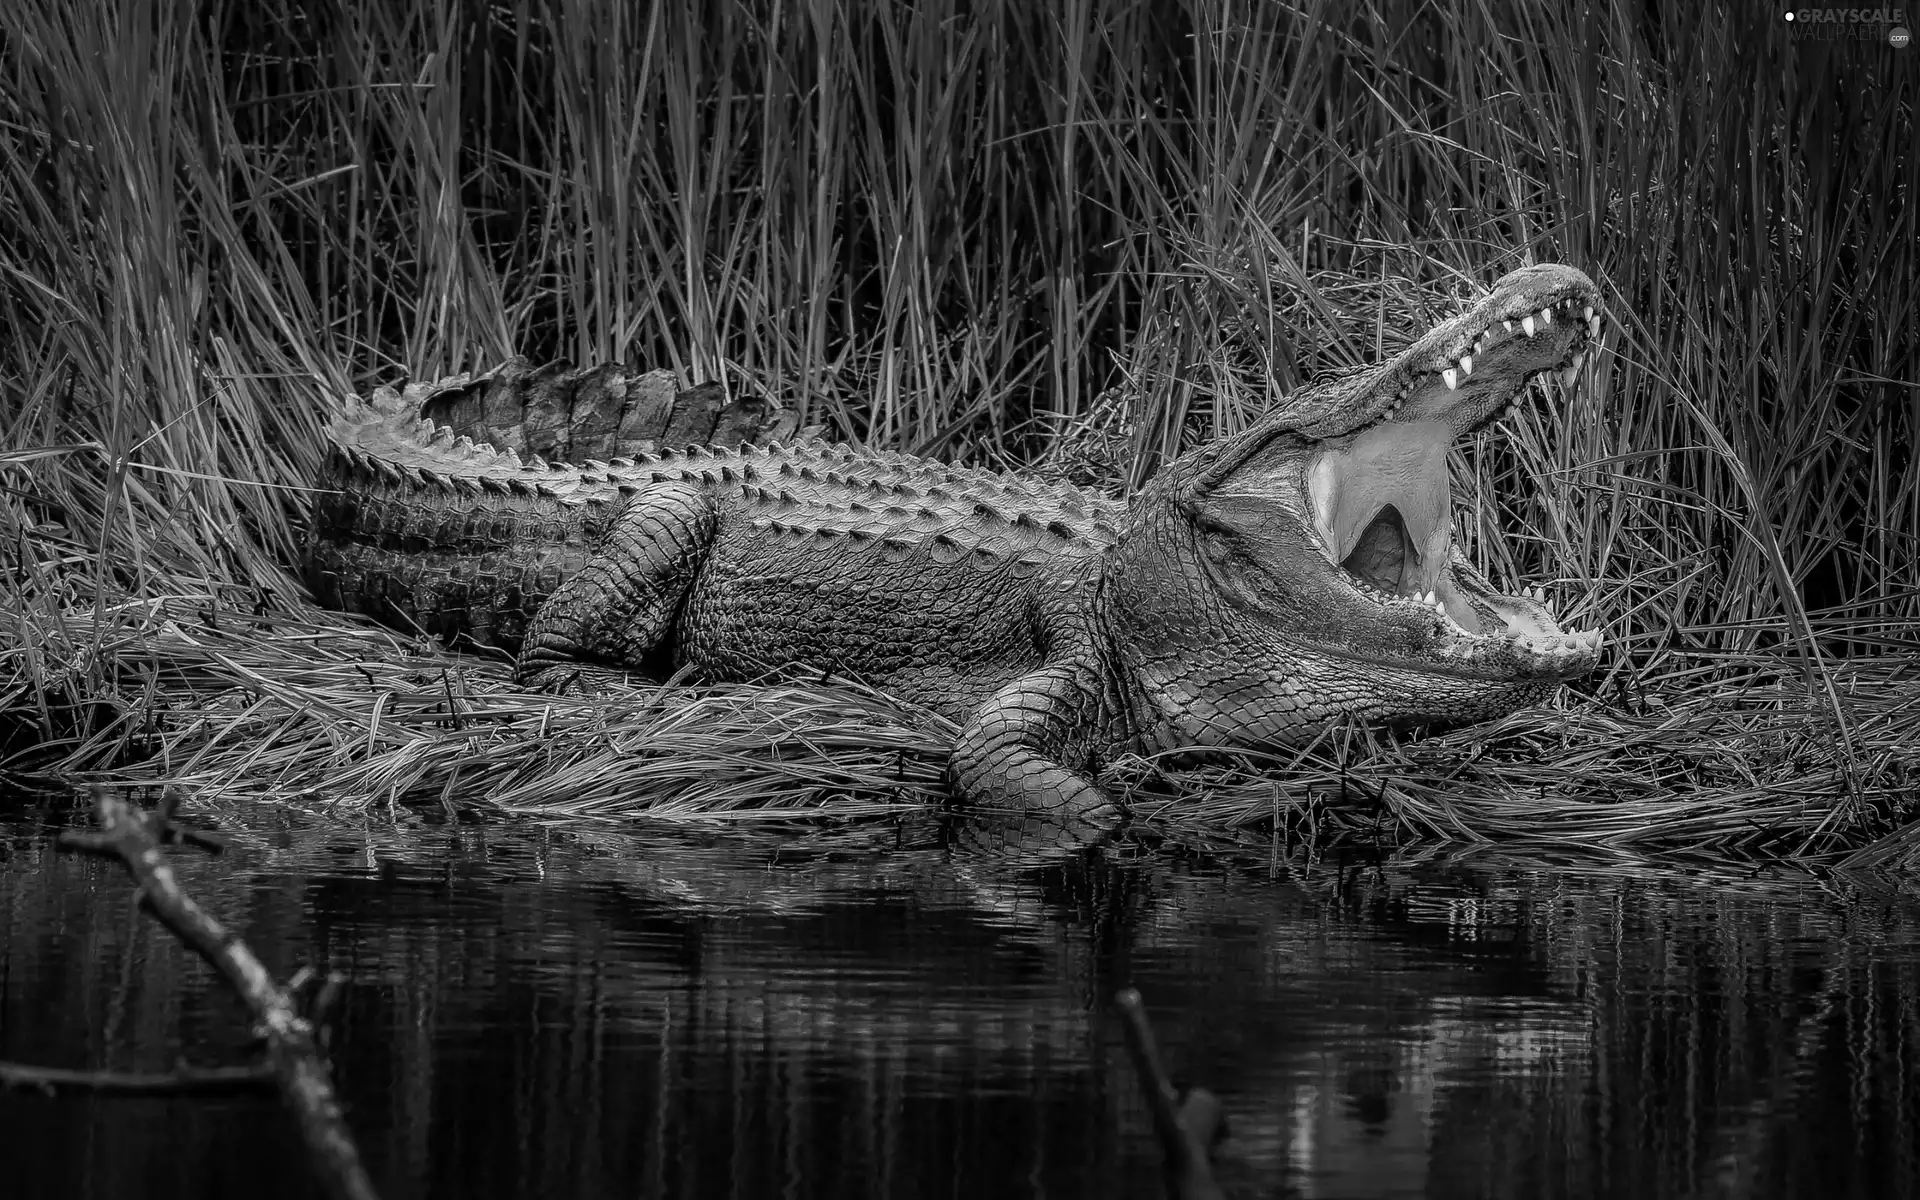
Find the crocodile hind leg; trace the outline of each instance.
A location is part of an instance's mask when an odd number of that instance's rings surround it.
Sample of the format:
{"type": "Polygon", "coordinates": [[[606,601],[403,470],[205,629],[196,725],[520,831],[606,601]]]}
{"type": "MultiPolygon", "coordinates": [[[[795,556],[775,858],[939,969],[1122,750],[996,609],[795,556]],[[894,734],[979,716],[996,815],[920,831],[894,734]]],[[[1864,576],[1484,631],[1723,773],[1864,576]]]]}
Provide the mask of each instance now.
{"type": "Polygon", "coordinates": [[[1022,811],[1072,826],[1106,829],[1123,814],[1105,792],[1071,764],[1086,760],[1085,748],[1101,725],[1099,680],[1092,665],[1058,661],[1008,683],[976,711],[963,728],[949,761],[948,776],[955,791],[969,804],[1022,811]]]}
{"type": "Polygon", "coordinates": [[[668,637],[674,615],[714,537],[719,519],[709,496],[696,485],[667,480],[638,491],[616,517],[589,561],[550,595],[530,620],[515,668],[516,681],[529,687],[562,687],[582,673],[582,664],[598,663],[631,668],[641,667],[668,637]]]}

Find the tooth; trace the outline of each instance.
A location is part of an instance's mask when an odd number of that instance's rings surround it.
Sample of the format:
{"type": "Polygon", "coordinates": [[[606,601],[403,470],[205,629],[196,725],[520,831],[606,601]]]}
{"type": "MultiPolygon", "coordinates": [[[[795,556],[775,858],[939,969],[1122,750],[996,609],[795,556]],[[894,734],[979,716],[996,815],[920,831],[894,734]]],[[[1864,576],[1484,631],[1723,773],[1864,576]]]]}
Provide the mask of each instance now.
{"type": "Polygon", "coordinates": [[[1572,359],[1571,364],[1572,368],[1577,370],[1583,366],[1586,356],[1586,350],[1583,348],[1575,353],[1572,359]]]}
{"type": "Polygon", "coordinates": [[[1593,315],[1588,318],[1588,323],[1589,333],[1591,338],[1597,340],[1600,335],[1600,327],[1601,323],[1598,315],[1593,315]]]}
{"type": "Polygon", "coordinates": [[[1510,320],[1503,320],[1502,324],[1505,331],[1510,334],[1513,328],[1513,322],[1510,320]]]}
{"type": "Polygon", "coordinates": [[[1447,368],[1442,372],[1442,376],[1449,390],[1453,390],[1457,389],[1459,380],[1459,372],[1454,368],[1447,368]]]}
{"type": "Polygon", "coordinates": [[[1473,353],[1478,354],[1483,350],[1485,343],[1485,334],[1476,339],[1473,345],[1473,353]]]}
{"type": "Polygon", "coordinates": [[[1582,315],[1584,320],[1591,322],[1595,315],[1595,308],[1590,304],[1584,306],[1582,315]]]}
{"type": "Polygon", "coordinates": [[[1533,316],[1530,314],[1522,318],[1521,324],[1524,332],[1527,337],[1532,337],[1535,333],[1535,324],[1533,316]]]}
{"type": "Polygon", "coordinates": [[[1552,311],[1550,306],[1539,311],[1540,323],[1543,327],[1552,323],[1552,311]]]}
{"type": "Polygon", "coordinates": [[[1460,370],[1463,375],[1471,375],[1473,367],[1472,355],[1462,355],[1458,361],[1460,370]]]}

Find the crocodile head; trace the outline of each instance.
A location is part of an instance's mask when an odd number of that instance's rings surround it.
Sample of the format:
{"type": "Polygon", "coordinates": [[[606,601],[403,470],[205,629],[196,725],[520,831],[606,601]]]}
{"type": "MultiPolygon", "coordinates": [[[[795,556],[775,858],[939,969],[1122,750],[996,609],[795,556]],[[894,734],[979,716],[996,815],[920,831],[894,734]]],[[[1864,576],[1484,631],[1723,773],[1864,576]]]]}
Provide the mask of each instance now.
{"type": "Polygon", "coordinates": [[[1561,681],[1589,671],[1599,658],[1599,630],[1564,630],[1539,596],[1516,580],[1503,593],[1455,552],[1447,453],[1455,441],[1497,423],[1534,375],[1555,370],[1569,387],[1599,328],[1595,285],[1580,271],[1551,265],[1526,268],[1501,278],[1488,296],[1384,362],[1307,387],[1241,434],[1224,438],[1169,463],[1135,499],[1105,576],[1119,649],[1175,740],[1193,744],[1288,744],[1342,713],[1405,723],[1460,722],[1494,717],[1544,698],[1561,681]]]}

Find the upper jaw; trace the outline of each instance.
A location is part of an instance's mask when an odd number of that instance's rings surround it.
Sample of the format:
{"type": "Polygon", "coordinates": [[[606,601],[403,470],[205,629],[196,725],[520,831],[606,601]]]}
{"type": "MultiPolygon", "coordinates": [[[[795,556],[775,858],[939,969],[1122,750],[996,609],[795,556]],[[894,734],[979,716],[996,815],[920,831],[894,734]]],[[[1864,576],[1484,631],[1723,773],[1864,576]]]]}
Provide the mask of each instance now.
{"type": "Polygon", "coordinates": [[[1382,421],[1439,420],[1457,437],[1479,428],[1501,415],[1530,378],[1547,370],[1559,371],[1569,386],[1601,329],[1598,290],[1583,273],[1562,266],[1529,268],[1502,278],[1492,293],[1463,314],[1443,322],[1379,368],[1380,375],[1361,402],[1350,407],[1348,434],[1382,421]]]}

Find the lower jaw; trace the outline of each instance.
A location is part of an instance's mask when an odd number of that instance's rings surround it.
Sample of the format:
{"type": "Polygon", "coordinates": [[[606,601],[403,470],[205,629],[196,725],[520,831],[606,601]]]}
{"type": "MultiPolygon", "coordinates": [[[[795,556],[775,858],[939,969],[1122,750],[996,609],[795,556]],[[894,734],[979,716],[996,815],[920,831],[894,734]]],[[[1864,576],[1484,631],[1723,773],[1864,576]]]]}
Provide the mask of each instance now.
{"type": "Polygon", "coordinates": [[[1495,719],[1544,702],[1561,681],[1557,679],[1485,680],[1466,678],[1457,682],[1471,688],[1451,697],[1443,693],[1435,694],[1422,710],[1384,717],[1385,723],[1396,730],[1424,735],[1456,727],[1495,719]]]}
{"type": "MultiPolygon", "coordinates": [[[[1497,664],[1485,662],[1486,648],[1454,644],[1461,647],[1459,654],[1450,655],[1443,648],[1436,657],[1400,658],[1323,648],[1319,652],[1368,666],[1375,673],[1404,674],[1409,680],[1446,681],[1434,685],[1439,688],[1456,687],[1470,689],[1474,694],[1505,689],[1547,689],[1590,672],[1598,663],[1598,654],[1572,650],[1558,661],[1536,656],[1518,663],[1497,664]]],[[[1495,647],[1501,642],[1489,639],[1495,647]]]]}
{"type": "Polygon", "coordinates": [[[1435,577],[1431,589],[1425,593],[1410,594],[1396,590],[1393,594],[1398,600],[1423,604],[1448,621],[1450,628],[1461,635],[1482,638],[1497,638],[1510,633],[1558,633],[1558,625],[1544,626],[1536,619],[1515,609],[1510,601],[1519,600],[1501,594],[1466,588],[1456,577],[1452,566],[1443,566],[1435,577]],[[1488,620],[1475,605],[1476,601],[1488,608],[1494,609],[1502,623],[1498,628],[1488,627],[1488,620]]]}
{"type": "MultiPolygon", "coordinates": [[[[1305,744],[1321,734],[1328,718],[1345,714],[1398,729],[1432,730],[1493,719],[1545,701],[1561,681],[1555,678],[1476,677],[1466,674],[1428,670],[1404,661],[1386,662],[1317,649],[1310,657],[1342,659],[1366,663],[1365,688],[1323,708],[1303,707],[1294,699],[1279,707],[1253,695],[1239,708],[1198,705],[1189,700],[1152,713],[1165,723],[1152,726],[1164,732],[1152,737],[1156,749],[1172,749],[1205,746],[1288,747],[1305,744]]],[[[1181,699],[1168,689],[1156,688],[1157,694],[1181,699]]]]}
{"type": "Polygon", "coordinates": [[[1532,678],[1568,679],[1584,673],[1597,663],[1600,641],[1597,631],[1568,631],[1552,618],[1519,607],[1537,601],[1474,588],[1470,595],[1449,566],[1438,574],[1433,592],[1435,608],[1446,617],[1452,637],[1441,647],[1441,668],[1470,677],[1519,683],[1532,678]],[[1519,662],[1490,668],[1491,674],[1475,673],[1475,660],[1489,651],[1523,656],[1519,662]],[[1494,611],[1486,616],[1476,604],[1494,611]],[[1498,627],[1489,628],[1489,622],[1498,620],[1498,627]]]}

